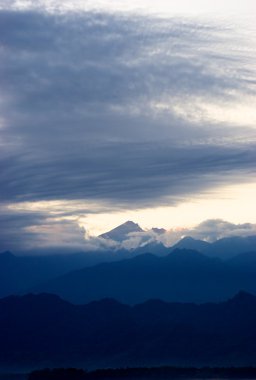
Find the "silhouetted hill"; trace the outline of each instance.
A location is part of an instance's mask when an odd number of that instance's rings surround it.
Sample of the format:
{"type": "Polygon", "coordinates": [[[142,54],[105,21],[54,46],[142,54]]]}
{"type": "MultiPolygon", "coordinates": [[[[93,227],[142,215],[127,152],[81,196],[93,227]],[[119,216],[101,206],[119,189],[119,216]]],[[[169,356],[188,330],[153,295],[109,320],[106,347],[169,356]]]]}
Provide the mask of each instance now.
{"type": "Polygon", "coordinates": [[[210,258],[196,251],[190,250],[180,250],[176,249],[167,256],[159,257],[149,254],[140,255],[134,258],[118,262],[101,264],[93,267],[72,272],[43,284],[33,289],[35,293],[47,292],[56,294],[71,302],[78,303],[83,303],[101,299],[107,297],[114,298],[124,303],[133,304],[154,298],[170,301],[189,302],[203,302],[224,300],[232,296],[241,289],[256,293],[256,285],[255,276],[240,268],[215,258],[210,258]]]}
{"type": "Polygon", "coordinates": [[[64,368],[46,369],[34,371],[29,375],[29,380],[74,380],[119,379],[141,379],[145,380],[152,379],[256,379],[256,367],[227,367],[223,368],[213,367],[215,368],[207,367],[202,368],[188,367],[183,368],[181,367],[176,367],[162,366],[160,367],[115,368],[101,369],[92,371],[88,371],[80,369],[69,368],[65,369],[64,368]]]}
{"type": "MultiPolygon", "coordinates": [[[[169,250],[161,242],[152,242],[133,250],[103,251],[86,252],[70,254],[22,256],[16,256],[9,252],[0,253],[0,297],[15,294],[22,294],[32,289],[42,291],[47,290],[61,295],[74,302],[86,302],[95,298],[99,299],[106,296],[113,297],[128,303],[140,302],[153,297],[171,301],[190,301],[199,302],[221,300],[225,299],[233,294],[241,288],[245,289],[251,292],[255,292],[256,287],[253,275],[256,271],[256,254],[255,236],[237,237],[221,239],[211,244],[188,237],[184,238],[169,250]],[[145,264],[139,269],[136,260],[130,264],[124,263],[91,270],[96,272],[95,281],[92,277],[90,270],[85,269],[86,276],[79,272],[76,281],[71,280],[75,274],[70,273],[63,281],[59,277],[75,270],[91,267],[98,263],[107,262],[113,262],[138,255],[143,255],[148,252],[153,253],[157,256],[165,256],[162,261],[156,261],[156,266],[152,275],[152,280],[147,260],[143,259],[145,264]],[[226,263],[217,262],[213,260],[204,262],[203,274],[199,269],[200,265],[194,253],[192,262],[188,262],[189,258],[182,259],[183,246],[187,250],[195,248],[209,258],[219,257],[225,259],[226,263]],[[178,256],[174,261],[174,256],[169,260],[169,253],[175,253],[175,247],[181,247],[178,256]],[[119,283],[117,271],[119,267],[124,276],[119,283]],[[132,270],[141,271],[132,280],[132,270]],[[100,271],[104,271],[103,280],[96,274],[100,271]],[[184,265],[177,271],[174,267],[184,265]],[[195,262],[197,268],[192,269],[195,262]],[[237,251],[243,253],[238,256],[237,251]],[[248,247],[253,249],[246,251],[248,247]],[[220,279],[216,283],[215,278],[220,279]],[[137,267],[132,269],[131,265],[137,267]],[[52,280],[52,283],[45,284],[52,280]]],[[[132,229],[141,229],[135,223],[129,222],[128,227],[132,229]]]]}
{"type": "Polygon", "coordinates": [[[196,250],[200,252],[205,252],[211,245],[210,243],[200,240],[195,239],[189,236],[187,236],[183,238],[173,246],[170,248],[173,250],[178,248],[179,249],[189,249],[196,250]]]}
{"type": "Polygon", "coordinates": [[[0,254],[0,262],[1,264],[6,263],[11,263],[15,260],[16,256],[14,255],[9,251],[5,251],[1,253],[0,254]]]}
{"type": "Polygon", "coordinates": [[[51,279],[76,269],[82,268],[96,264],[100,262],[120,260],[121,256],[129,255],[128,251],[121,251],[117,253],[108,251],[101,251],[99,252],[85,252],[69,254],[42,255],[24,256],[16,256],[9,252],[0,253],[0,297],[7,296],[13,294],[20,294],[26,291],[30,288],[40,283],[51,279]]]}
{"type": "Polygon", "coordinates": [[[240,237],[239,236],[223,238],[211,243],[208,243],[204,241],[194,239],[190,237],[186,237],[181,240],[170,249],[178,248],[193,249],[197,250],[205,254],[210,257],[217,257],[223,259],[229,259],[238,255],[239,254],[252,251],[256,251],[256,236],[240,237]]]}
{"type": "Polygon", "coordinates": [[[141,255],[139,254],[149,253],[154,254],[158,256],[165,256],[169,254],[170,253],[170,249],[164,246],[162,243],[158,242],[150,242],[152,243],[148,243],[142,246],[132,250],[132,253],[135,255],[141,255]]]}
{"type": "Polygon", "coordinates": [[[247,271],[249,273],[255,273],[256,275],[256,249],[255,251],[247,252],[240,254],[229,260],[229,264],[236,268],[238,268],[241,270],[247,271]]]}
{"type": "Polygon", "coordinates": [[[233,237],[229,237],[218,240],[217,241],[212,243],[210,247],[204,252],[209,255],[217,257],[221,257],[227,259],[235,256],[242,253],[256,250],[256,236],[254,235],[255,236],[239,237],[240,236],[233,237]]]}
{"type": "Polygon", "coordinates": [[[256,360],[256,297],[241,291],[237,296],[227,302],[197,305],[193,304],[169,303],[153,300],[133,307],[121,304],[111,299],[95,302],[85,305],[72,305],[55,296],[47,294],[35,295],[28,295],[21,297],[13,296],[0,300],[0,368],[13,368],[57,366],[104,367],[129,366],[176,365],[186,366],[193,365],[201,366],[210,365],[252,365],[256,360]]]}

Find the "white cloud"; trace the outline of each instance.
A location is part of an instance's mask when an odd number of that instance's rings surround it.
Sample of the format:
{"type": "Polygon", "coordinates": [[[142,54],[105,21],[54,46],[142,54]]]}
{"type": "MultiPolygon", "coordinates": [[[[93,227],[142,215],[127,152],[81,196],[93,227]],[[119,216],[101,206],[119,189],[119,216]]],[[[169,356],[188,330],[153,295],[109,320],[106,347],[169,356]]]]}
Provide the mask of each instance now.
{"type": "Polygon", "coordinates": [[[192,228],[179,228],[171,229],[161,234],[158,234],[151,230],[143,232],[130,233],[127,239],[120,243],[116,243],[116,249],[124,248],[129,250],[144,246],[144,245],[152,243],[161,243],[168,247],[170,247],[176,243],[185,236],[189,236],[195,239],[203,240],[209,242],[215,241],[225,237],[240,236],[244,237],[254,235],[256,235],[256,224],[249,223],[237,224],[231,223],[221,219],[214,219],[212,220],[207,220],[192,228]]]}

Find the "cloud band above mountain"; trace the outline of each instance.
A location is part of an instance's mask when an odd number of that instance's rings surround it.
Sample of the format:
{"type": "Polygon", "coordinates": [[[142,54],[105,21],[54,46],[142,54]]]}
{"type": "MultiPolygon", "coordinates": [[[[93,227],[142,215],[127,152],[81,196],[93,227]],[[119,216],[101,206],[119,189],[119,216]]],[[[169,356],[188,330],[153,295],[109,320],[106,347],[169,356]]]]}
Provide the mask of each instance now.
{"type": "MultiPolygon", "coordinates": [[[[20,11],[10,10],[7,5],[0,13],[2,94],[0,103],[1,117],[0,183],[1,193],[2,227],[6,226],[15,213],[15,205],[28,201],[27,213],[22,222],[17,211],[17,219],[23,224],[18,231],[37,234],[39,228],[32,216],[34,204],[44,202],[62,201],[67,209],[72,202],[80,202],[81,210],[74,210],[73,222],[83,213],[84,204],[97,203],[108,209],[135,209],[160,205],[176,205],[192,197],[225,185],[250,182],[255,173],[255,119],[252,112],[255,96],[255,56],[250,37],[253,32],[248,22],[245,36],[236,24],[225,24],[218,20],[207,20],[196,18],[185,19],[173,17],[159,18],[155,16],[88,11],[84,12],[48,13],[43,9],[20,11]]],[[[46,221],[45,239],[54,214],[49,203],[48,215],[44,214],[40,226],[46,221]]],[[[64,223],[71,225],[64,209],[59,217],[66,218],[64,223]]],[[[96,212],[93,207],[84,213],[96,212]]],[[[7,232],[13,236],[17,229],[7,232]]]]}

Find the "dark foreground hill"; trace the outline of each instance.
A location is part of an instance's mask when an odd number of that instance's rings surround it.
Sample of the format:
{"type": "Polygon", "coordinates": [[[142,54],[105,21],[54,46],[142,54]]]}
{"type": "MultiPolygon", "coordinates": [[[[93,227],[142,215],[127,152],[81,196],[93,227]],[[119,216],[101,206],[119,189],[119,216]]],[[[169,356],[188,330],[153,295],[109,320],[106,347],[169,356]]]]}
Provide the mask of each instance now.
{"type": "Polygon", "coordinates": [[[127,379],[140,379],[144,380],[153,379],[227,379],[256,379],[256,367],[246,367],[216,368],[206,367],[202,368],[186,367],[184,368],[180,367],[170,367],[166,366],[164,367],[156,367],[108,369],[101,369],[93,371],[88,371],[80,369],[71,368],[63,369],[65,368],[46,369],[34,371],[29,375],[28,380],[86,380],[127,379]]]}
{"type": "MultiPolygon", "coordinates": [[[[144,254],[131,259],[118,262],[102,264],[69,273],[30,290],[36,293],[46,292],[58,295],[71,302],[79,304],[110,297],[124,303],[133,304],[143,302],[149,299],[155,298],[170,302],[210,302],[221,301],[231,297],[241,289],[256,294],[256,266],[249,263],[253,262],[248,257],[248,265],[239,265],[235,259],[223,262],[219,259],[208,257],[196,251],[184,249],[177,249],[164,257],[158,257],[151,254],[144,254]]],[[[241,256],[239,262],[243,261],[241,256]]]]}
{"type": "Polygon", "coordinates": [[[154,300],[131,307],[109,299],[84,305],[73,305],[55,296],[46,294],[19,297],[13,296],[0,300],[0,365],[2,369],[28,369],[51,366],[59,367],[68,366],[89,368],[110,367],[175,365],[184,366],[220,366],[224,365],[249,366],[256,363],[256,297],[241,291],[236,297],[224,303],[198,305],[192,304],[170,303],[154,300]]]}

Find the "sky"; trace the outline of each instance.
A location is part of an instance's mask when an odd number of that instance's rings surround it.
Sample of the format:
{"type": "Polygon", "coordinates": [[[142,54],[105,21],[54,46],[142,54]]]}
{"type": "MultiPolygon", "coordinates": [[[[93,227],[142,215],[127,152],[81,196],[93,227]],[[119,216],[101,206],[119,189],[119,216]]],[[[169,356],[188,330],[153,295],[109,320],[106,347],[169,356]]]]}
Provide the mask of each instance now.
{"type": "MultiPolygon", "coordinates": [[[[8,249],[18,251],[52,247],[74,250],[86,248],[90,237],[106,231],[128,220],[134,220],[144,228],[165,227],[175,236],[199,230],[207,220],[216,239],[222,235],[219,226],[227,220],[225,234],[243,230],[243,234],[256,233],[256,164],[256,28],[254,24],[256,13],[256,1],[198,1],[105,0],[97,1],[58,1],[54,0],[24,1],[0,0],[0,251],[8,249]]],[[[198,232],[201,239],[208,237],[198,232]]]]}

